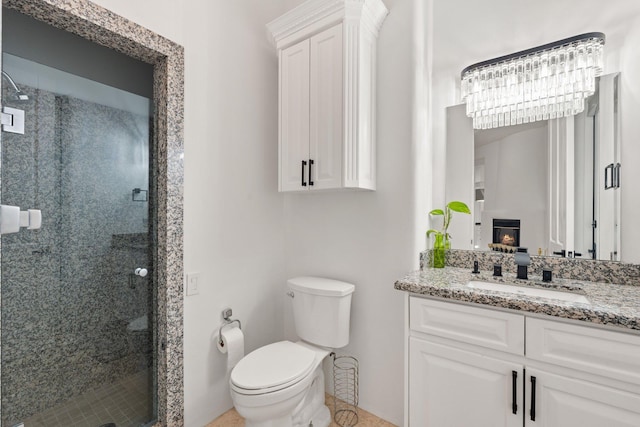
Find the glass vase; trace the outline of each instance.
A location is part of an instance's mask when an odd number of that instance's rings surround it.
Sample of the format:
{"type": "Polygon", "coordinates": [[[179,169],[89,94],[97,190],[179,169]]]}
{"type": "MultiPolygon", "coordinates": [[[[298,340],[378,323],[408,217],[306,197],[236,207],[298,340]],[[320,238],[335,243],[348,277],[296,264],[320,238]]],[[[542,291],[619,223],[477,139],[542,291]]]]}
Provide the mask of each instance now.
{"type": "Polygon", "coordinates": [[[434,268],[444,268],[446,263],[446,253],[450,246],[450,242],[447,235],[443,234],[435,234],[431,256],[431,266],[434,268]]]}

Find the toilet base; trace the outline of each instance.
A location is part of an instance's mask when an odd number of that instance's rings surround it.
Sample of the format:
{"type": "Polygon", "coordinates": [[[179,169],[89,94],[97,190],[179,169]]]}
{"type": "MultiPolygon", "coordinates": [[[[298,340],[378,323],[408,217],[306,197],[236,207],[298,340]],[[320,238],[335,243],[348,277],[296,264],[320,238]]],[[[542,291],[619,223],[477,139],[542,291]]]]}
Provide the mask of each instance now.
{"type": "Polygon", "coordinates": [[[315,369],[314,378],[306,396],[303,400],[293,412],[292,421],[293,427],[307,427],[312,424],[315,427],[328,427],[331,420],[329,408],[324,403],[325,398],[324,387],[324,374],[322,370],[322,364],[315,369]]]}
{"type": "MultiPolygon", "coordinates": [[[[329,409],[326,405],[322,405],[316,412],[312,418],[313,427],[328,427],[331,422],[331,417],[329,409]]],[[[304,427],[308,427],[309,424],[301,424],[300,427],[304,427]]],[[[294,427],[299,427],[297,425],[294,427]]]]}
{"type": "Polygon", "coordinates": [[[245,427],[292,427],[291,420],[291,416],[289,415],[279,419],[274,419],[266,421],[257,421],[253,422],[249,420],[245,420],[245,427]]]}

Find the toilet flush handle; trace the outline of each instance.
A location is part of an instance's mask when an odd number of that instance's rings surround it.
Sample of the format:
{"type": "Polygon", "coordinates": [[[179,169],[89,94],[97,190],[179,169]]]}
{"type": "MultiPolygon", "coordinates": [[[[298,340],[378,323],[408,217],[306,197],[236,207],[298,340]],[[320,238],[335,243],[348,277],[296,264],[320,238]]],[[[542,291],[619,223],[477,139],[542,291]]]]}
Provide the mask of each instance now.
{"type": "Polygon", "coordinates": [[[285,294],[288,296],[292,298],[294,298],[294,294],[293,291],[289,291],[285,294]]]}

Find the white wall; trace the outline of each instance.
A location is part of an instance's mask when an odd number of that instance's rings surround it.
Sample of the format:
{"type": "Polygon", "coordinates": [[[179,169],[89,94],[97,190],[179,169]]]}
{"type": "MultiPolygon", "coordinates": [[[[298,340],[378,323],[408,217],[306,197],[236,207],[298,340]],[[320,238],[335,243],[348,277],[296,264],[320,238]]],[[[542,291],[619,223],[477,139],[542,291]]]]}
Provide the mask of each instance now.
{"type": "Polygon", "coordinates": [[[234,317],[242,320],[246,352],[283,338],[281,292],[284,279],[284,247],[283,196],[277,193],[277,58],[266,36],[265,24],[284,12],[279,1],[190,1],[185,16],[186,87],[185,224],[185,272],[202,272],[203,288],[200,295],[185,298],[185,425],[194,427],[203,425],[231,407],[225,356],[218,352],[211,337],[216,333],[221,320],[220,313],[225,306],[233,307],[234,317]]]}
{"type": "Polygon", "coordinates": [[[185,272],[201,272],[201,294],[185,298],[185,425],[199,427],[231,407],[223,357],[214,348],[211,337],[219,325],[221,308],[228,305],[243,322],[247,351],[292,334],[289,312],[285,308],[284,285],[286,278],[303,274],[327,276],[355,283],[351,344],[340,352],[360,359],[360,406],[396,424],[402,424],[403,392],[403,293],[393,290],[394,281],[417,266],[418,252],[424,248],[424,220],[429,191],[417,185],[419,173],[426,174],[429,168],[415,169],[418,160],[429,155],[430,149],[424,138],[430,108],[424,94],[429,75],[426,53],[430,48],[422,21],[426,2],[419,0],[383,0],[390,10],[379,37],[378,92],[378,192],[354,192],[283,196],[277,193],[277,58],[266,37],[265,24],[303,1],[299,0],[189,1],[176,8],[171,0],[96,0],[100,4],[185,46],[186,62],[185,179],[185,272]]]}
{"type": "Polygon", "coordinates": [[[622,235],[621,249],[623,261],[640,262],[640,223],[635,219],[640,208],[640,198],[633,190],[632,183],[640,181],[640,169],[636,163],[640,157],[640,145],[635,142],[640,131],[640,122],[635,118],[640,110],[640,83],[636,77],[640,68],[640,58],[637,53],[637,47],[640,43],[640,2],[632,0],[613,0],[605,2],[598,0],[542,0],[534,2],[523,0],[486,0],[479,2],[471,2],[467,0],[448,0],[434,3],[433,126],[435,162],[434,171],[441,170],[444,163],[443,149],[446,139],[444,127],[444,109],[448,106],[460,103],[459,78],[461,70],[471,64],[582,33],[597,31],[604,32],[607,38],[605,46],[605,73],[621,72],[621,91],[622,133],[621,137],[622,179],[621,219],[622,235]]]}
{"type": "Polygon", "coordinates": [[[284,1],[268,0],[225,1],[195,0],[177,3],[169,0],[124,1],[120,0],[97,0],[100,4],[183,45],[185,49],[185,254],[185,272],[200,272],[200,295],[185,297],[184,326],[185,424],[190,427],[202,426],[232,407],[225,364],[227,359],[216,350],[212,337],[216,333],[221,320],[220,311],[227,306],[234,308],[234,318],[242,319],[247,351],[283,338],[281,289],[285,279],[283,197],[277,190],[277,57],[266,36],[265,24],[285,12],[284,1]]]}
{"type": "MultiPolygon", "coordinates": [[[[605,31],[608,36],[608,55],[607,72],[623,70],[623,111],[631,115],[640,108],[640,88],[633,80],[640,62],[631,42],[640,40],[640,25],[628,19],[637,16],[639,2],[632,0],[610,0],[605,9],[601,0],[541,1],[508,0],[435,2],[434,32],[438,35],[434,45],[433,143],[417,144],[430,115],[430,101],[415,102],[421,79],[429,80],[428,58],[421,12],[423,0],[384,0],[390,11],[379,38],[378,103],[378,191],[280,196],[276,191],[277,144],[276,59],[265,35],[264,24],[300,2],[295,0],[190,1],[177,4],[171,0],[94,0],[100,4],[186,46],[185,217],[185,269],[202,273],[201,295],[185,299],[185,389],[187,426],[200,426],[231,406],[223,367],[224,359],[212,349],[210,338],[219,323],[219,310],[230,304],[245,326],[248,350],[282,337],[284,279],[299,274],[318,274],[354,282],[357,286],[353,307],[352,343],[342,351],[360,358],[360,406],[398,424],[402,421],[403,311],[402,294],[392,289],[393,281],[416,266],[420,239],[424,231],[420,214],[431,191],[437,204],[444,198],[444,184],[436,179],[424,189],[415,183],[419,173],[444,177],[444,107],[457,103],[457,76],[464,65],[586,31],[605,31]]],[[[623,117],[623,158],[640,158],[640,148],[632,139],[640,130],[640,122],[623,117]]],[[[627,199],[622,222],[633,222],[628,212],[640,211],[640,198],[627,199]]],[[[640,250],[640,226],[630,232],[625,251],[640,250]]],[[[639,181],[640,168],[622,168],[623,183],[639,181]]]]}
{"type": "MultiPolygon", "coordinates": [[[[290,194],[285,196],[286,249],[286,274],[290,277],[301,275],[321,275],[354,283],[356,287],[352,302],[351,344],[337,352],[355,356],[360,362],[360,407],[398,425],[402,423],[403,381],[403,294],[393,289],[394,281],[417,267],[418,253],[424,249],[424,228],[416,233],[415,217],[416,197],[415,172],[416,153],[412,140],[414,121],[414,51],[423,40],[415,42],[412,27],[416,5],[410,0],[384,0],[390,12],[383,25],[378,42],[378,104],[377,145],[378,164],[377,192],[353,192],[300,195],[290,194]]],[[[287,321],[287,337],[294,338],[296,333],[287,321]]]]}
{"type": "Polygon", "coordinates": [[[547,190],[548,159],[547,149],[548,128],[544,126],[532,128],[480,146],[475,146],[475,162],[484,164],[485,201],[482,216],[482,234],[483,250],[487,250],[486,244],[492,242],[493,234],[493,219],[521,219],[520,246],[527,247],[530,254],[537,254],[538,248],[545,249],[548,245],[546,225],[547,190]]]}

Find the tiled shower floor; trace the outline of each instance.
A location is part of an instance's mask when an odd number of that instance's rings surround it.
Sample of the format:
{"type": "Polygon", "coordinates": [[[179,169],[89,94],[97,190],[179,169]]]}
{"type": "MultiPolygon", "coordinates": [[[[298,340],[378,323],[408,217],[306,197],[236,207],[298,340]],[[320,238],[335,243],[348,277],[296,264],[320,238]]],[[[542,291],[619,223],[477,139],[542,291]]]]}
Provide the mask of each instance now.
{"type": "Polygon", "coordinates": [[[108,423],[114,423],[118,427],[137,427],[149,422],[149,377],[148,370],[143,370],[117,382],[88,392],[24,420],[25,427],[98,427],[108,423]]]}

